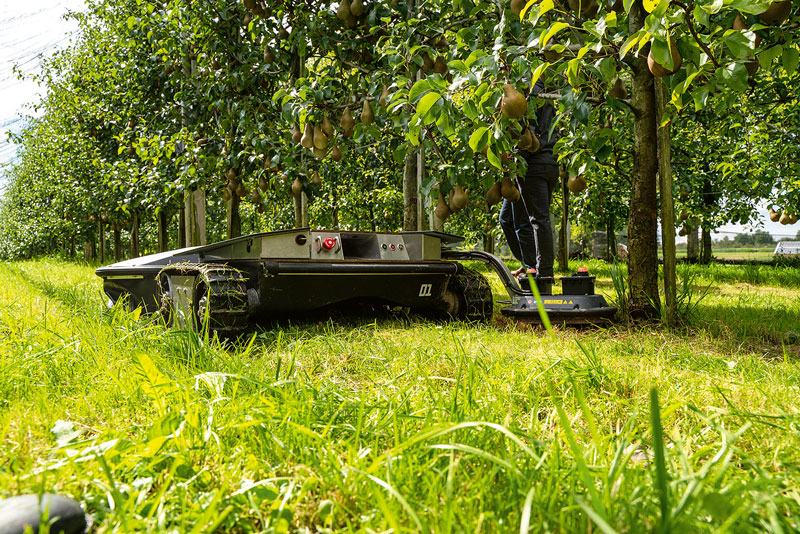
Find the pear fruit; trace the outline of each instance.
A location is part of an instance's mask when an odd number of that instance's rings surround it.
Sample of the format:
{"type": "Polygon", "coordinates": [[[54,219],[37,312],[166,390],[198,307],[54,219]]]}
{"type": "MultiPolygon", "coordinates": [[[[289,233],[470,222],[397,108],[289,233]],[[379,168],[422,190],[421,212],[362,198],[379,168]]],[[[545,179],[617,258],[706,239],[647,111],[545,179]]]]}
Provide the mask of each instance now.
{"type": "Polygon", "coordinates": [[[297,123],[293,123],[290,129],[291,134],[292,138],[295,143],[301,143],[302,133],[297,123]]]}
{"type": "Polygon", "coordinates": [[[380,98],[379,99],[380,106],[387,107],[387,97],[389,96],[388,89],[385,83],[383,86],[380,98]]]}
{"type": "Polygon", "coordinates": [[[234,181],[237,177],[237,173],[235,169],[234,168],[230,168],[227,173],[227,177],[229,181],[234,181]]]}
{"type": "Polygon", "coordinates": [[[781,216],[780,212],[776,212],[773,208],[770,208],[769,213],[769,219],[773,222],[778,222],[781,216]]]}
{"type": "Polygon", "coordinates": [[[313,141],[313,131],[310,122],[306,122],[304,129],[303,134],[301,138],[300,143],[303,147],[311,149],[314,146],[313,141]]]}
{"type": "Polygon", "coordinates": [[[230,202],[231,198],[232,198],[230,189],[226,187],[223,191],[222,196],[224,201],[226,202],[230,202]]]}
{"type": "Polygon", "coordinates": [[[325,157],[327,153],[327,150],[318,148],[316,146],[312,148],[312,153],[315,157],[320,159],[325,157]]]}
{"type": "Polygon", "coordinates": [[[677,48],[675,40],[670,35],[670,51],[672,58],[673,66],[672,70],[669,70],[655,61],[652,54],[652,50],[649,54],[647,59],[648,63],[648,68],[655,77],[663,78],[674,74],[680,70],[683,60],[677,48]]]}
{"type": "Polygon", "coordinates": [[[579,12],[581,16],[589,18],[593,17],[599,12],[599,6],[596,0],[568,0],[568,3],[571,10],[575,12],[579,12]]]}
{"type": "Polygon", "coordinates": [[[767,24],[780,24],[788,18],[791,12],[792,3],[791,0],[785,0],[781,1],[773,1],[767,10],[758,15],[761,21],[767,24]]]}
{"type": "Polygon", "coordinates": [[[423,63],[422,67],[422,71],[426,73],[432,71],[434,64],[434,62],[430,56],[427,51],[423,51],[422,54],[423,63]]]}
{"type": "Polygon", "coordinates": [[[467,206],[469,202],[469,194],[459,183],[455,188],[451,202],[450,207],[456,209],[453,211],[459,211],[467,206]]]}
{"type": "Polygon", "coordinates": [[[791,220],[789,215],[787,211],[784,210],[781,215],[779,219],[780,224],[785,225],[789,225],[791,220]]]}
{"type": "Polygon", "coordinates": [[[328,137],[324,134],[320,125],[314,126],[313,143],[314,147],[321,150],[325,150],[328,145],[328,137]]]}
{"type": "Polygon", "coordinates": [[[322,120],[321,128],[322,132],[329,138],[333,137],[334,131],[334,127],[326,115],[322,120]]]}
{"type": "Polygon", "coordinates": [[[355,125],[355,121],[349,107],[345,107],[340,123],[344,133],[345,137],[352,137],[353,131],[355,125]]]}
{"type": "Polygon", "coordinates": [[[451,211],[446,202],[440,190],[438,197],[438,201],[434,210],[434,214],[442,221],[446,220],[450,216],[451,211]]]}
{"type": "Polygon", "coordinates": [[[512,84],[506,83],[503,87],[504,94],[501,101],[501,111],[504,116],[511,119],[517,119],[525,115],[527,111],[527,102],[525,98],[512,84]]]}
{"type": "Polygon", "coordinates": [[[315,169],[313,173],[311,182],[316,185],[321,187],[322,182],[321,178],[319,174],[318,170],[315,169]]]}
{"type": "Polygon", "coordinates": [[[350,12],[353,16],[359,17],[365,13],[365,7],[362,0],[353,0],[350,4],[349,8],[350,12]]]}
{"type": "Polygon", "coordinates": [[[496,182],[487,190],[486,197],[486,201],[489,206],[492,206],[498,203],[502,200],[501,187],[501,182],[496,182]]]}
{"type": "Polygon", "coordinates": [[[248,192],[247,188],[245,187],[243,183],[239,183],[235,192],[241,198],[245,198],[243,197],[247,196],[248,192]]]}
{"type": "Polygon", "coordinates": [[[262,197],[258,190],[259,189],[253,189],[252,193],[251,194],[251,199],[253,203],[258,204],[262,202],[262,197]]]}
{"type": "Polygon", "coordinates": [[[368,99],[365,99],[364,102],[360,119],[364,125],[371,125],[374,121],[374,113],[368,99]]]}
{"type": "Polygon", "coordinates": [[[738,12],[732,24],[732,29],[734,30],[741,31],[747,29],[747,26],[739,13],[738,12]]]}
{"type": "Polygon", "coordinates": [[[512,202],[516,202],[520,197],[520,193],[517,188],[509,178],[505,178],[502,182],[501,187],[501,195],[506,199],[512,202]]]}
{"type": "Polygon", "coordinates": [[[533,144],[533,135],[530,129],[524,126],[523,133],[519,137],[516,145],[519,150],[529,151],[533,144]]]}
{"type": "Polygon", "coordinates": [[[585,179],[581,174],[577,176],[572,176],[568,179],[567,186],[570,191],[574,194],[579,194],[587,188],[587,183],[585,179]]]}
{"type": "Polygon", "coordinates": [[[621,78],[617,78],[613,86],[609,92],[609,96],[617,99],[622,100],[626,99],[628,95],[627,89],[624,83],[621,78]]]}
{"type": "Polygon", "coordinates": [[[350,10],[349,1],[347,0],[341,0],[338,9],[337,7],[336,15],[342,22],[346,22],[352,15],[350,10]]]}
{"type": "Polygon", "coordinates": [[[263,56],[264,62],[267,64],[271,64],[275,62],[275,55],[270,46],[266,45],[264,49],[263,56]]]}
{"type": "Polygon", "coordinates": [[[299,198],[303,191],[303,185],[299,178],[300,177],[296,177],[292,184],[291,189],[292,195],[297,198],[299,198]]]}
{"type": "Polygon", "coordinates": [[[433,72],[441,75],[446,73],[448,69],[447,70],[447,65],[442,56],[439,56],[435,61],[433,67],[433,72]]]}
{"type": "Polygon", "coordinates": [[[527,4],[527,0],[511,0],[510,8],[513,13],[519,17],[526,4],[527,4]]]}
{"type": "Polygon", "coordinates": [[[793,213],[789,215],[789,224],[793,225],[793,224],[797,223],[798,219],[798,218],[797,214],[793,213]]]}
{"type": "Polygon", "coordinates": [[[263,176],[259,178],[259,185],[258,183],[260,190],[266,192],[269,188],[269,183],[263,176]]]}
{"type": "Polygon", "coordinates": [[[333,149],[331,151],[331,159],[336,162],[342,161],[341,160],[343,155],[341,151],[338,146],[339,145],[334,145],[333,149]]]}

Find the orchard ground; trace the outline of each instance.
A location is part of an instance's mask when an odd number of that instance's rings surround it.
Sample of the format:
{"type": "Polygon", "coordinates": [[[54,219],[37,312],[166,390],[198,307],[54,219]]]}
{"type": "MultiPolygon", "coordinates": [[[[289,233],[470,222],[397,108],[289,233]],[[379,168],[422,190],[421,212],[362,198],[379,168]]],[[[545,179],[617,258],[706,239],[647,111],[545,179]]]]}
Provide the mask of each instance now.
{"type": "MultiPolygon", "coordinates": [[[[679,278],[688,284],[681,305],[689,319],[671,332],[657,324],[548,331],[515,325],[499,317],[489,325],[431,323],[402,316],[336,319],[318,323],[273,325],[232,348],[118,309],[107,311],[93,267],[46,259],[0,265],[0,496],[51,490],[75,496],[94,517],[96,532],[648,532],[788,532],[800,530],[800,416],[797,401],[800,384],[800,272],[793,267],[679,265],[679,278]]],[[[615,299],[609,265],[591,262],[601,292],[615,299]]],[[[492,278],[496,299],[503,298],[499,282],[492,278]]]]}

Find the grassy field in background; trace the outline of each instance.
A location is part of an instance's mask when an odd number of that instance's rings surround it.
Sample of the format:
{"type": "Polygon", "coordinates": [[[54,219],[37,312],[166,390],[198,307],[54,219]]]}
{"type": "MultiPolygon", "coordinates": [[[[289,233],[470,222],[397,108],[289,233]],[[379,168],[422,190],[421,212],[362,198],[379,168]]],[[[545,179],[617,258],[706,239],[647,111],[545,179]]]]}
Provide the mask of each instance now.
{"type": "MultiPolygon", "coordinates": [[[[774,251],[775,245],[765,248],[752,247],[730,248],[712,248],[712,254],[716,259],[723,260],[739,260],[762,261],[770,261],[775,259],[774,251]]],[[[677,250],[676,254],[678,258],[686,258],[686,248],[677,250]]]]}
{"type": "MultiPolygon", "coordinates": [[[[756,266],[679,266],[688,321],[672,332],[657,324],[548,332],[498,319],[487,325],[433,323],[399,316],[341,319],[312,324],[284,324],[257,331],[241,345],[226,347],[188,332],[167,330],[157,323],[119,309],[107,311],[93,268],[50,259],[0,264],[0,498],[25,492],[56,491],[76,497],[94,517],[96,532],[691,532],[795,532],[800,530],[800,362],[800,272],[795,268],[756,266]]],[[[609,265],[589,262],[601,292],[614,299],[609,265]]],[[[496,299],[503,298],[497,278],[492,279],[496,299]]]]}

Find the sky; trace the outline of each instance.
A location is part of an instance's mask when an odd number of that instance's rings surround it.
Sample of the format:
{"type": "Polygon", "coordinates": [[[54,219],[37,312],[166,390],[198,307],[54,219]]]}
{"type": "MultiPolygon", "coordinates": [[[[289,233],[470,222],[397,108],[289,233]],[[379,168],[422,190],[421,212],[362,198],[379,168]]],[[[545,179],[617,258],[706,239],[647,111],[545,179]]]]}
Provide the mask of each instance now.
{"type": "Polygon", "coordinates": [[[9,142],[7,131],[18,132],[23,124],[21,115],[30,112],[25,110],[25,105],[38,100],[39,88],[37,84],[29,79],[20,80],[14,69],[15,65],[29,76],[39,72],[41,59],[59,48],[68,44],[69,33],[75,30],[77,26],[74,21],[66,21],[61,17],[69,10],[81,10],[84,5],[82,0],[35,0],[26,2],[18,0],[0,0],[0,84],[0,158],[0,166],[13,160],[16,150],[15,146],[9,142]]]}
{"type": "MultiPolygon", "coordinates": [[[[0,176],[2,183],[2,166],[15,158],[16,148],[9,140],[7,132],[18,132],[23,124],[22,115],[33,113],[25,106],[39,99],[40,90],[36,83],[29,79],[20,80],[14,70],[15,64],[27,76],[38,73],[41,59],[59,48],[69,44],[69,36],[77,27],[74,21],[64,21],[63,16],[68,10],[79,11],[84,7],[83,0],[35,0],[28,2],[16,0],[0,0],[0,96],[0,176]]],[[[771,222],[767,217],[768,205],[759,206],[760,220],[754,226],[726,225],[713,235],[716,240],[728,235],[732,239],[736,233],[749,232],[755,229],[764,229],[776,237],[795,237],[798,225],[786,226],[771,222]]],[[[685,242],[685,238],[677,237],[678,242],[685,242]]]]}

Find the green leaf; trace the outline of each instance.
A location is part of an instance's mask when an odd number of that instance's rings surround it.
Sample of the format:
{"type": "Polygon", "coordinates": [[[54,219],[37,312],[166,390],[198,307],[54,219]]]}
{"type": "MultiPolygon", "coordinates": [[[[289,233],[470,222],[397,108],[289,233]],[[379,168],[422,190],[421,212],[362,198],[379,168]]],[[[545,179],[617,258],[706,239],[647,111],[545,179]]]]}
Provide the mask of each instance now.
{"type": "Polygon", "coordinates": [[[659,39],[654,39],[651,46],[651,51],[653,58],[656,62],[667,70],[671,70],[674,66],[668,43],[659,39]]]}
{"type": "Polygon", "coordinates": [[[127,18],[127,26],[129,30],[133,30],[137,23],[137,18],[132,15],[127,18]]]}
{"type": "Polygon", "coordinates": [[[783,47],[780,45],[776,45],[762,51],[758,55],[758,60],[761,67],[766,70],[770,68],[773,62],[781,55],[783,51],[783,47]]]}
{"type": "Polygon", "coordinates": [[[747,37],[743,31],[727,30],[723,36],[724,44],[735,58],[743,59],[748,57],[752,51],[752,41],[747,37]]]}
{"type": "Polygon", "coordinates": [[[732,0],[726,6],[732,9],[735,9],[741,12],[753,14],[759,14],[764,12],[770,5],[770,0],[732,0]]]}
{"type": "Polygon", "coordinates": [[[553,24],[549,28],[540,39],[539,45],[540,49],[544,49],[548,41],[557,34],[561,31],[569,26],[566,22],[558,22],[553,24]]]}
{"type": "Polygon", "coordinates": [[[424,119],[435,103],[438,102],[441,97],[438,93],[431,92],[426,94],[421,98],[417,104],[416,111],[417,114],[424,119]]]}
{"type": "Polygon", "coordinates": [[[733,90],[737,92],[742,92],[747,90],[748,73],[744,65],[740,63],[733,63],[723,68],[716,69],[716,76],[719,81],[733,90]]]}
{"type": "Polygon", "coordinates": [[[500,161],[498,157],[493,150],[492,146],[489,146],[487,150],[487,158],[490,164],[500,170],[502,170],[502,166],[500,161]]]}
{"type": "Polygon", "coordinates": [[[798,53],[797,49],[791,47],[787,47],[783,50],[782,57],[782,62],[785,69],[788,75],[792,75],[796,71],[798,64],[798,53]]]}
{"type": "Polygon", "coordinates": [[[423,94],[431,90],[431,86],[427,79],[420,79],[413,85],[409,93],[409,102],[413,102],[423,94]]]}
{"type": "Polygon", "coordinates": [[[469,140],[469,145],[473,152],[477,152],[481,150],[485,145],[488,138],[488,127],[480,127],[474,131],[469,140]]]}
{"type": "Polygon", "coordinates": [[[472,100],[467,100],[464,104],[464,108],[463,110],[466,117],[475,122],[478,118],[478,112],[477,108],[475,104],[472,100]]]}

